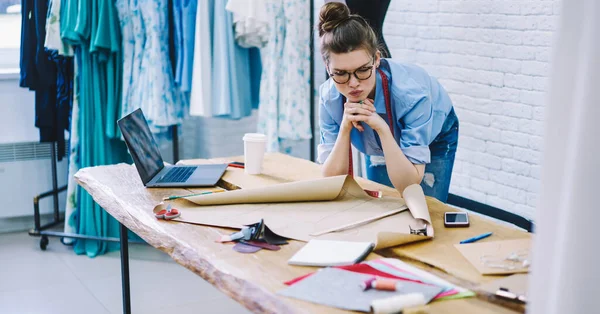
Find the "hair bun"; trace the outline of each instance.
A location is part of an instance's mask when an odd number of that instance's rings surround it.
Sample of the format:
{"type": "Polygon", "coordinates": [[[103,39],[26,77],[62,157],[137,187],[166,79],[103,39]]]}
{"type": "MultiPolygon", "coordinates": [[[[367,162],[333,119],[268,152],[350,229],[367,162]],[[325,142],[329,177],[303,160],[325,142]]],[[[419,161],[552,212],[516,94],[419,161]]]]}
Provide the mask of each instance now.
{"type": "Polygon", "coordinates": [[[319,16],[319,36],[323,36],[325,33],[330,32],[343,22],[350,18],[350,10],[345,4],[337,2],[329,2],[322,6],[319,16]]]}

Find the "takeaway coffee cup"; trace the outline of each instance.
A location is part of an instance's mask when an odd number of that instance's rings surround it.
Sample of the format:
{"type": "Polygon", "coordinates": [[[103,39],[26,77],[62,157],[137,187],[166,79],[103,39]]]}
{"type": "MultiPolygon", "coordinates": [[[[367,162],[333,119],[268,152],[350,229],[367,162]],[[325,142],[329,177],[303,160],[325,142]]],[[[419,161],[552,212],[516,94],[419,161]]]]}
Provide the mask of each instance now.
{"type": "Polygon", "coordinates": [[[245,172],[245,173],[254,175],[261,174],[264,155],[266,148],[266,137],[264,134],[256,133],[246,133],[243,138],[244,144],[245,172]]]}

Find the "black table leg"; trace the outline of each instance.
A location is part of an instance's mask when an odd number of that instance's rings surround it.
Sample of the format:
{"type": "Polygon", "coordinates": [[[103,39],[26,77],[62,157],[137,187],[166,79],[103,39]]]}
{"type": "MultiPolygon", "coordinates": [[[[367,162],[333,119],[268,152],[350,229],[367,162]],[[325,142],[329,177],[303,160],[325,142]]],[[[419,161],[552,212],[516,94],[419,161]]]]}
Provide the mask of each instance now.
{"type": "Polygon", "coordinates": [[[129,265],[128,246],[128,229],[124,225],[120,223],[120,246],[121,264],[122,286],[122,290],[123,314],[131,314],[130,291],[129,265]]]}

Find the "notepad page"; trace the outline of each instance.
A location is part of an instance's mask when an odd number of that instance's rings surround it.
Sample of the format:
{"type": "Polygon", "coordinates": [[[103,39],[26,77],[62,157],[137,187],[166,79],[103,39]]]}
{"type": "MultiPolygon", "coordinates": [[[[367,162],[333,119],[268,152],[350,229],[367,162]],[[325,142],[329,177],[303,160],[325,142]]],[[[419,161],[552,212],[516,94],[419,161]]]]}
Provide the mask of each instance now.
{"type": "Polygon", "coordinates": [[[354,242],[344,241],[322,240],[315,240],[311,240],[287,262],[292,265],[315,266],[342,266],[355,264],[371,251],[375,244],[368,242],[354,242]]]}

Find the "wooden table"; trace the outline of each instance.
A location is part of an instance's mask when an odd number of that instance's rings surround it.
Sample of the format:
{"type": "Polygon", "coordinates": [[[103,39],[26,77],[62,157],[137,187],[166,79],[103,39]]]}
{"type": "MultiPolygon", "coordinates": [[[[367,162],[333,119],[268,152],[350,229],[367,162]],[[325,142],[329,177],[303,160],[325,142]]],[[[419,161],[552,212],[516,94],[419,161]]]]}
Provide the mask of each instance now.
{"type": "MultiPolygon", "coordinates": [[[[283,282],[301,275],[313,272],[316,268],[287,265],[287,260],[304,245],[301,241],[293,241],[278,251],[262,250],[254,254],[246,255],[232,251],[231,246],[214,242],[222,234],[230,234],[232,230],[228,229],[156,220],[151,211],[165,196],[195,193],[204,189],[145,189],[133,165],[120,164],[82,169],[74,176],[79,184],[85,188],[104,209],[130,230],[137,234],[151,245],[169,254],[175,261],[203,278],[255,313],[344,313],[345,311],[280,296],[275,293],[285,288],[283,282]]],[[[428,198],[428,204],[436,235],[433,240],[388,249],[369,255],[368,260],[382,257],[398,257],[454,283],[473,290],[480,284],[497,278],[491,276],[481,276],[452,245],[475,234],[492,231],[494,235],[484,241],[530,237],[526,232],[494,223],[472,215],[470,228],[445,229],[443,225],[443,212],[453,210],[433,198],[428,198]]],[[[320,166],[308,161],[281,154],[267,154],[265,158],[264,173],[241,185],[228,183],[229,169],[220,184],[232,188],[246,188],[250,185],[256,186],[268,182],[286,182],[320,177],[320,166]]],[[[428,306],[431,313],[515,313],[505,305],[515,308],[509,303],[503,303],[488,295],[482,297],[432,302],[428,306]],[[492,302],[499,302],[506,306],[501,306],[492,302]]],[[[396,190],[359,178],[359,182],[364,188],[381,190],[387,195],[398,195],[396,190]]],[[[205,160],[190,160],[179,162],[185,164],[218,163],[244,160],[240,157],[205,160]]]]}

